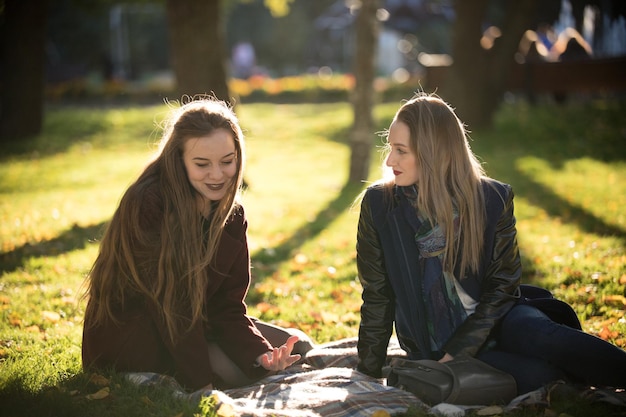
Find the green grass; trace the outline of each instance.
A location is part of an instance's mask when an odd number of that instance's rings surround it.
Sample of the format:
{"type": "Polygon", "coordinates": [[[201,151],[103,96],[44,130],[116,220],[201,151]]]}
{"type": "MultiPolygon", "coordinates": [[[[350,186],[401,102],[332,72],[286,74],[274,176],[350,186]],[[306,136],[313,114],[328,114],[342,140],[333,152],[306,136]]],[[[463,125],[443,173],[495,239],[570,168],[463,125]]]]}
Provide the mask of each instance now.
{"type": "MultiPolygon", "coordinates": [[[[105,415],[211,415],[210,407],[195,407],[172,399],[159,390],[134,387],[114,374],[107,375],[110,395],[101,401],[86,398],[103,387],[81,371],[80,350],[83,306],[78,302],[82,281],[96,255],[98,237],[126,187],[146,164],[159,137],[158,125],[167,110],[165,106],[137,108],[51,109],[47,114],[43,133],[37,138],[1,148],[0,167],[0,415],[105,415]]],[[[516,193],[516,212],[526,281],[546,286],[575,307],[585,329],[624,348],[626,344],[625,298],[626,270],[626,130],[625,102],[599,100],[558,106],[548,103],[535,107],[522,103],[508,103],[499,110],[493,130],[472,132],[472,147],[485,163],[488,174],[512,184],[516,193]]],[[[350,107],[344,103],[326,104],[246,104],[237,109],[247,138],[247,190],[243,198],[250,224],[249,237],[253,263],[253,284],[247,301],[252,315],[282,325],[300,327],[320,343],[358,334],[360,291],[354,260],[358,209],[351,206],[364,185],[346,185],[349,158],[348,133],[352,117],[350,107]]],[[[387,127],[399,103],[385,103],[376,108],[377,131],[387,127]]],[[[575,416],[586,406],[553,405],[554,409],[575,416]]],[[[378,176],[380,157],[373,156],[371,181],[378,176]]],[[[377,135],[372,133],[373,146],[381,145],[377,135]]]]}

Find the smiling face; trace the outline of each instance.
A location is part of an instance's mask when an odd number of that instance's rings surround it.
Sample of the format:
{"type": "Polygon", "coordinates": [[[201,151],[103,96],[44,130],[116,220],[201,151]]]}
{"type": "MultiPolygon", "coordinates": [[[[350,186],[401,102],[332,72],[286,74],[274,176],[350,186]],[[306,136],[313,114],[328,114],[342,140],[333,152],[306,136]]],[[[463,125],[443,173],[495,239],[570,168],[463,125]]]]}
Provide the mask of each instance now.
{"type": "Polygon", "coordinates": [[[386,165],[392,169],[395,179],[395,184],[399,186],[409,186],[417,183],[419,178],[417,166],[417,157],[410,145],[410,131],[408,126],[403,122],[396,120],[390,126],[387,139],[390,151],[386,159],[386,165]]]}
{"type": "Polygon", "coordinates": [[[226,195],[237,175],[237,154],[232,133],[225,129],[216,129],[210,135],[189,139],[184,143],[183,159],[189,182],[205,202],[221,200],[226,195]]]}

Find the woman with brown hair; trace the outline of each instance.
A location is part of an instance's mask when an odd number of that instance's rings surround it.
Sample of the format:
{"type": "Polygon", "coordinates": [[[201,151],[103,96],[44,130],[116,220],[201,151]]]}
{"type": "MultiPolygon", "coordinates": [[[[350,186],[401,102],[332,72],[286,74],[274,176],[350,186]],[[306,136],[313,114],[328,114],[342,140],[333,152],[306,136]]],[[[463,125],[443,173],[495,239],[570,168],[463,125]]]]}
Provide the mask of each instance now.
{"type": "Polygon", "coordinates": [[[247,220],[239,200],[245,158],[243,134],[233,110],[223,102],[213,99],[192,100],[174,110],[167,124],[157,155],[125,193],[102,239],[98,256],[89,274],[82,351],[84,367],[111,368],[121,372],[154,372],[172,375],[188,389],[233,387],[250,383],[274,371],[281,370],[297,361],[310,345],[303,332],[278,328],[249,318],[244,300],[250,284],[250,261],[247,243],[247,220]]]}

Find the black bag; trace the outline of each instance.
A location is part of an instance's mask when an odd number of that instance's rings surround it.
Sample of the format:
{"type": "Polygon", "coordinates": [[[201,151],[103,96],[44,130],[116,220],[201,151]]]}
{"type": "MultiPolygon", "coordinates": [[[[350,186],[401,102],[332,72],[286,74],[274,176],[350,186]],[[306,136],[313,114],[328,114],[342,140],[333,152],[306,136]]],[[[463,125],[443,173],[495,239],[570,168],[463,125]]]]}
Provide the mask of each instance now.
{"type": "Polygon", "coordinates": [[[433,405],[444,402],[452,404],[467,405],[489,405],[498,403],[507,404],[517,395],[517,388],[515,380],[512,376],[472,357],[459,357],[445,363],[427,359],[421,360],[410,360],[399,358],[392,359],[390,373],[387,379],[387,385],[396,387],[412,393],[426,403],[433,405]]]}

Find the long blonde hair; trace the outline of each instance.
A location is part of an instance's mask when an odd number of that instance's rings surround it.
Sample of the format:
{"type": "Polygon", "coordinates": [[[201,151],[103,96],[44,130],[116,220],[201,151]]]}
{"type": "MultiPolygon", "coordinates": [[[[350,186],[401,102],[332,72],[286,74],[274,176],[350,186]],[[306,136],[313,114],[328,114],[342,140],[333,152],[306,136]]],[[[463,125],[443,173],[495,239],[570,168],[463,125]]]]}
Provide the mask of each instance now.
{"type": "Polygon", "coordinates": [[[446,243],[443,259],[445,270],[454,271],[458,267],[462,279],[468,270],[478,272],[483,244],[483,234],[485,222],[485,206],[481,181],[485,173],[479,161],[470,148],[467,129],[448,104],[434,94],[419,93],[411,99],[405,102],[396,113],[394,119],[407,125],[410,132],[410,147],[416,156],[418,173],[418,185],[417,210],[433,224],[438,224],[445,233],[446,243]],[[458,212],[460,233],[456,237],[453,222],[455,208],[458,212]]]}
{"type": "Polygon", "coordinates": [[[244,157],[244,138],[236,116],[227,104],[212,98],[203,98],[190,101],[173,110],[165,126],[159,149],[153,160],[126,191],[103,236],[98,256],[88,276],[86,295],[89,299],[85,314],[85,325],[96,325],[111,320],[118,323],[115,310],[131,296],[139,294],[158,306],[173,343],[185,327],[190,328],[204,316],[203,300],[207,282],[207,268],[213,265],[218,245],[225,225],[237,205],[243,179],[244,157]],[[197,204],[198,195],[188,179],[183,160],[184,145],[187,140],[208,135],[217,129],[225,129],[231,133],[235,141],[237,172],[224,198],[213,208],[207,237],[203,231],[203,219],[197,204]],[[144,230],[140,226],[146,213],[141,213],[141,203],[147,191],[156,189],[162,197],[162,220],[159,230],[144,230]],[[142,278],[139,255],[134,251],[138,244],[144,247],[157,245],[158,259],[154,276],[142,278]],[[156,235],[159,242],[153,241],[156,235]]]}

